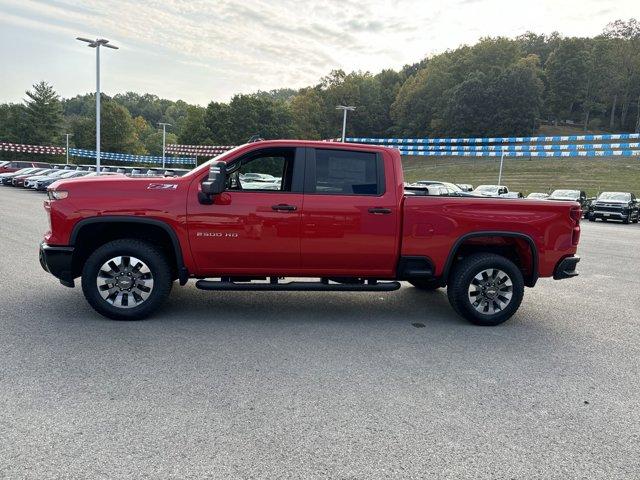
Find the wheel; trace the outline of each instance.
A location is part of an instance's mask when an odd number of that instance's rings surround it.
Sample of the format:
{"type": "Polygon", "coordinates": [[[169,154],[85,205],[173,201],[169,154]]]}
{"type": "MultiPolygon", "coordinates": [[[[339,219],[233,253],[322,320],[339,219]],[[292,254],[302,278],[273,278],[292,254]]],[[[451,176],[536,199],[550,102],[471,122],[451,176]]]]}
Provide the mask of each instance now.
{"type": "Polygon", "coordinates": [[[494,326],[502,323],[509,319],[516,311],[520,305],[524,294],[524,280],[521,272],[515,264],[506,258],[499,255],[486,253],[472,255],[459,262],[454,268],[450,275],[447,292],[450,304],[456,312],[474,324],[484,326],[494,326]]]}
{"type": "Polygon", "coordinates": [[[110,242],[100,247],[91,254],[85,263],[82,272],[82,290],[89,304],[101,315],[117,320],[137,320],[147,317],[157,309],[170,293],[172,282],[171,270],[163,253],[150,243],[134,239],[123,239],[110,242]]]}
{"type": "Polygon", "coordinates": [[[596,220],[596,218],[591,215],[590,216],[589,214],[588,219],[591,222],[595,222],[596,220]]]}
{"type": "Polygon", "coordinates": [[[426,291],[430,291],[435,290],[441,287],[443,285],[439,282],[434,280],[418,278],[418,279],[409,280],[408,282],[416,288],[426,291]]]}
{"type": "Polygon", "coordinates": [[[623,218],[623,224],[629,224],[631,221],[631,215],[630,212],[624,220],[623,218]]]}

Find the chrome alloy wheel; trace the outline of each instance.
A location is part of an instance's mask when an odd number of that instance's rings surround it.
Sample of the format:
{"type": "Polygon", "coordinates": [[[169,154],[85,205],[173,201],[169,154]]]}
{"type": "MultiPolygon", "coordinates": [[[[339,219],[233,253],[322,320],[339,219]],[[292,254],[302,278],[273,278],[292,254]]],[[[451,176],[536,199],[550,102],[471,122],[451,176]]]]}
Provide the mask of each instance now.
{"type": "Polygon", "coordinates": [[[493,268],[480,271],[472,280],[468,289],[468,298],[472,306],[479,312],[486,315],[491,315],[503,311],[511,301],[513,294],[513,285],[510,277],[504,271],[493,268]]]}
{"type": "Polygon", "coordinates": [[[101,297],[109,303],[119,308],[131,308],[142,304],[151,294],[154,282],[152,273],[146,264],[136,257],[128,256],[118,256],[109,260],[102,265],[98,274],[96,284],[101,297]]]}

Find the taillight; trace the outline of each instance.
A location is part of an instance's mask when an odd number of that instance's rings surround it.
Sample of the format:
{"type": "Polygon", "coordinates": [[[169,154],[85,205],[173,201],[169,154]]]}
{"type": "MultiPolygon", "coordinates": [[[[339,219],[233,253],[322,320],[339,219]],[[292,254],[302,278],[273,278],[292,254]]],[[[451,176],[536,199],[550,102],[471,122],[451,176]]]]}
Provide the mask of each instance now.
{"type": "Polygon", "coordinates": [[[582,209],[579,207],[572,207],[570,211],[570,217],[574,222],[574,226],[572,232],[572,245],[577,246],[579,242],[580,236],[580,221],[582,217],[582,209]]]}
{"type": "Polygon", "coordinates": [[[570,217],[575,221],[576,225],[579,225],[581,217],[583,212],[580,207],[572,207],[570,211],[570,217]]]}

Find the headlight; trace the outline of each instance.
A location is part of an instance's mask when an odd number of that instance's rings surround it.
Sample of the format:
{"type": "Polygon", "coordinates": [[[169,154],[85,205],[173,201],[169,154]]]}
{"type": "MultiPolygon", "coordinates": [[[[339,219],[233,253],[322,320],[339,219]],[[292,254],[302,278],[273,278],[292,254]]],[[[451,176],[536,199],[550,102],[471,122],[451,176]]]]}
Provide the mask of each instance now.
{"type": "Polygon", "coordinates": [[[68,197],[68,193],[67,191],[59,190],[48,190],[48,198],[51,200],[58,200],[63,199],[68,197]]]}

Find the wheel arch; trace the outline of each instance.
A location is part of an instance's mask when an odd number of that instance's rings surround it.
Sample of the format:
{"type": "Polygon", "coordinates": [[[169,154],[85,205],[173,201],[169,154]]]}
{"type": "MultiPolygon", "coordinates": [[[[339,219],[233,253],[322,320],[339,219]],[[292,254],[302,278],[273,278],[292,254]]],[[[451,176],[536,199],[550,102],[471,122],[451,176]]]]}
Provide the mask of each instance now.
{"type": "Polygon", "coordinates": [[[471,242],[484,238],[499,239],[499,238],[523,241],[528,246],[531,257],[530,271],[524,277],[526,287],[533,287],[537,281],[539,274],[539,257],[537,248],[533,238],[526,234],[518,232],[500,231],[478,231],[465,234],[459,237],[454,244],[448,256],[443,269],[442,278],[447,279],[459,253],[468,245],[475,245],[474,252],[482,252],[480,251],[492,252],[496,252],[496,247],[488,245],[483,247],[482,244],[471,242]]]}
{"type": "Polygon", "coordinates": [[[75,224],[70,236],[69,244],[74,247],[74,258],[75,270],[77,271],[78,263],[82,263],[87,258],[88,248],[98,246],[119,238],[138,238],[146,240],[157,240],[171,256],[175,277],[179,279],[181,285],[185,284],[189,276],[188,270],[185,266],[181,247],[176,233],[168,223],[157,219],[115,215],[85,218],[75,224]],[[110,231],[109,226],[116,227],[110,231]],[[105,236],[95,238],[101,234],[105,236]]]}

